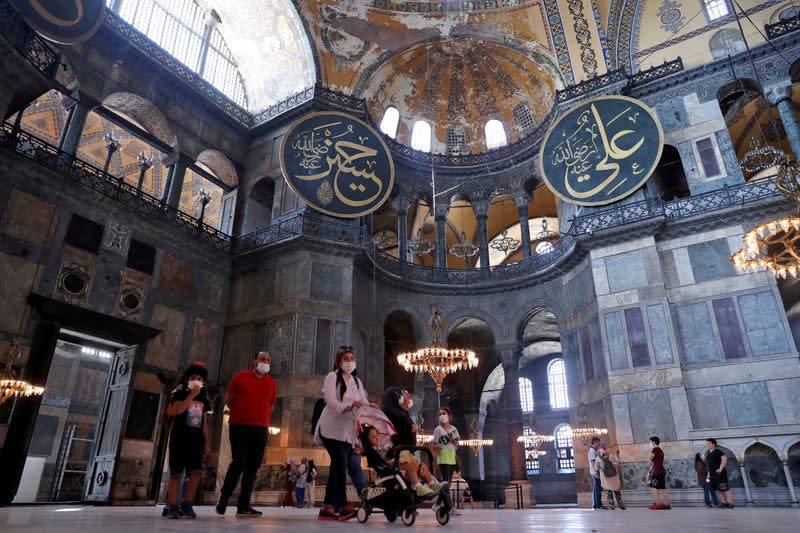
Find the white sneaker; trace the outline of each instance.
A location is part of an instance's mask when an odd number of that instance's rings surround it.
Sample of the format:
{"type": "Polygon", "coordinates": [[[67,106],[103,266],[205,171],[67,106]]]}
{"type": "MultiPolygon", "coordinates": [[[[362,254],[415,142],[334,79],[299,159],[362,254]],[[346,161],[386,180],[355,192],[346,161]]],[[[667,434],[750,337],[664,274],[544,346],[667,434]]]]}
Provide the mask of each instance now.
{"type": "Polygon", "coordinates": [[[416,495],[420,497],[422,497],[430,495],[434,493],[434,492],[429,486],[425,485],[420,485],[416,490],[416,495]]]}

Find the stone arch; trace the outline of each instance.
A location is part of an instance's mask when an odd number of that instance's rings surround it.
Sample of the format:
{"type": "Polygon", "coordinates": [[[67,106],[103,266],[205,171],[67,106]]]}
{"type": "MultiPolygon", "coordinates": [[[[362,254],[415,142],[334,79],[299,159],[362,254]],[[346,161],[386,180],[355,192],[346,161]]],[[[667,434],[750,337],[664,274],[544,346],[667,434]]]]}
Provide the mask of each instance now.
{"type": "Polygon", "coordinates": [[[745,42],[741,32],[737,29],[733,28],[725,28],[716,32],[710,39],[708,45],[713,59],[721,59],[735,55],[746,50],[745,42]]]}
{"type": "Polygon", "coordinates": [[[784,445],[781,449],[779,456],[784,460],[789,457],[789,451],[797,446],[798,455],[800,455],[800,435],[790,440],[786,443],[784,445]]]}
{"type": "Polygon", "coordinates": [[[800,487],[800,438],[793,440],[794,443],[788,446],[785,451],[785,456],[792,480],[795,487],[800,487]]]}
{"type": "Polygon", "coordinates": [[[275,179],[269,176],[266,176],[261,178],[252,186],[247,194],[246,199],[242,199],[244,207],[240,216],[243,217],[242,224],[242,233],[245,234],[267,227],[272,224],[275,190],[276,186],[275,179]]]}
{"type": "Polygon", "coordinates": [[[154,104],[138,95],[126,92],[116,92],[104,98],[102,104],[109,109],[122,114],[131,119],[159,140],[172,147],[173,152],[179,152],[178,140],[166,117],[154,104]]]}
{"type": "Polygon", "coordinates": [[[663,200],[668,201],[673,199],[686,197],[690,195],[690,191],[680,154],[675,146],[668,144],[664,144],[661,157],[658,164],[651,177],[646,183],[646,189],[650,197],[659,197],[663,200]]]}
{"type": "Polygon", "coordinates": [[[722,114],[726,117],[726,123],[730,122],[727,117],[728,111],[732,109],[740,100],[744,96],[750,98],[754,98],[762,94],[761,88],[757,81],[747,78],[735,78],[727,81],[718,87],[716,94],[716,98],[719,103],[722,114]]]}
{"type": "Polygon", "coordinates": [[[521,308],[513,315],[509,321],[515,328],[514,333],[517,342],[522,340],[525,328],[528,322],[534,315],[542,310],[550,311],[556,316],[560,330],[563,330],[563,318],[565,313],[559,302],[550,297],[539,296],[526,306],[521,308]]]}
{"type": "Polygon", "coordinates": [[[761,441],[754,443],[746,448],[744,453],[745,463],[745,468],[751,488],[764,488],[787,487],[787,480],[783,469],[782,462],[775,448],[761,441]]]}
{"type": "Polygon", "coordinates": [[[386,322],[391,314],[400,311],[410,316],[414,329],[414,333],[419,343],[427,342],[429,335],[425,326],[428,319],[424,318],[417,307],[405,302],[395,301],[385,304],[378,315],[379,321],[378,323],[382,325],[386,322]]]}
{"type": "Polygon", "coordinates": [[[447,326],[446,336],[448,336],[468,319],[477,319],[482,321],[487,324],[493,336],[496,343],[500,344],[499,339],[503,339],[507,337],[505,329],[495,317],[489,313],[481,309],[471,308],[465,309],[456,309],[448,313],[444,316],[447,326]]]}
{"type": "Polygon", "coordinates": [[[236,188],[239,184],[238,174],[232,162],[223,154],[217,150],[211,149],[206,149],[197,156],[196,162],[205,166],[219,179],[231,188],[236,188]]]}

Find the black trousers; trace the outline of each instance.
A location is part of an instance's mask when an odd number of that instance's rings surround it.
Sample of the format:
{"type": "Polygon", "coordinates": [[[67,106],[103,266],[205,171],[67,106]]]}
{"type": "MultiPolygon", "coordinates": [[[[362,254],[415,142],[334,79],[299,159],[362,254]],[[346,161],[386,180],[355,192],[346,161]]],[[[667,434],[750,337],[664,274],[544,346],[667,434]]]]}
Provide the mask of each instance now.
{"type": "Polygon", "coordinates": [[[238,510],[245,510],[250,509],[250,501],[258,470],[263,461],[264,452],[267,444],[267,428],[258,426],[230,425],[229,429],[232,457],[232,461],[227,471],[221,491],[221,499],[228,500],[235,489],[241,476],[241,486],[237,506],[238,510]]]}

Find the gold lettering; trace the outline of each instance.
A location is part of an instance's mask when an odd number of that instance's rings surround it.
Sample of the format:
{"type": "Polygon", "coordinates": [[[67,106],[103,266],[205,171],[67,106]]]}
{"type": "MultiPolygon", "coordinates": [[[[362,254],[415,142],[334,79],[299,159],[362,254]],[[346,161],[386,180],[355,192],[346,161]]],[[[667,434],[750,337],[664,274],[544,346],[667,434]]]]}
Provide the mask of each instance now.
{"type": "Polygon", "coordinates": [[[50,23],[60,27],[70,27],[80,22],[84,14],[84,10],[82,0],[73,0],[75,5],[76,15],[72,20],[65,19],[57,17],[50,12],[36,0],[28,0],[31,6],[37,14],[50,23]]]}

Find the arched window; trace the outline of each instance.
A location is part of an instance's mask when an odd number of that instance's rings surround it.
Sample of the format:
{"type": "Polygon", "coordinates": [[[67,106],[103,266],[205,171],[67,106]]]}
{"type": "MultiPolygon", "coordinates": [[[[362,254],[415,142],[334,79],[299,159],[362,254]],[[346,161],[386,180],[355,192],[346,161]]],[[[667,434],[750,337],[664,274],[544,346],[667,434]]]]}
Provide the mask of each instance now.
{"type": "MultiPolygon", "coordinates": [[[[540,472],[540,464],[539,457],[534,454],[535,445],[531,442],[530,444],[526,445],[525,449],[526,461],[526,469],[528,475],[538,475],[540,472]]],[[[534,434],[533,428],[529,427],[525,427],[523,430],[523,435],[532,437],[534,434]]]]}
{"type": "Polygon", "coordinates": [[[541,241],[536,245],[535,250],[536,255],[543,255],[553,252],[554,248],[553,244],[547,241],[541,241]]]}
{"type": "Polygon", "coordinates": [[[557,426],[554,433],[556,453],[558,462],[558,471],[563,473],[571,471],[574,472],[575,466],[573,451],[573,434],[570,424],[562,424],[557,426]]]}
{"type": "Polygon", "coordinates": [[[427,122],[420,120],[415,123],[412,130],[411,145],[413,149],[425,152],[431,152],[431,126],[427,122]]]}
{"type": "Polygon", "coordinates": [[[151,39],[182,63],[197,73],[232,100],[241,106],[247,108],[247,99],[238,66],[216,26],[221,22],[215,10],[206,11],[194,0],[119,0],[108,2],[112,9],[116,8],[120,17],[132,25],[151,39]]]}
{"type": "Polygon", "coordinates": [[[507,144],[507,140],[504,128],[501,122],[495,119],[487,121],[485,128],[486,144],[488,149],[498,148],[507,144]]]}
{"type": "Polygon", "coordinates": [[[380,124],[380,130],[389,137],[393,139],[395,138],[399,123],[399,113],[397,109],[393,107],[388,107],[385,112],[380,124]]]}
{"type": "Polygon", "coordinates": [[[563,359],[554,359],[548,366],[547,372],[548,376],[549,393],[551,409],[561,409],[568,408],[569,404],[568,400],[566,376],[565,368],[563,359]]]}
{"type": "Polygon", "coordinates": [[[534,412],[534,404],[532,384],[530,379],[521,377],[519,379],[519,386],[520,400],[522,411],[527,414],[534,412]]]}
{"type": "Polygon", "coordinates": [[[712,22],[729,14],[730,12],[729,6],[726,0],[702,0],[705,14],[708,22],[712,22]]]}

